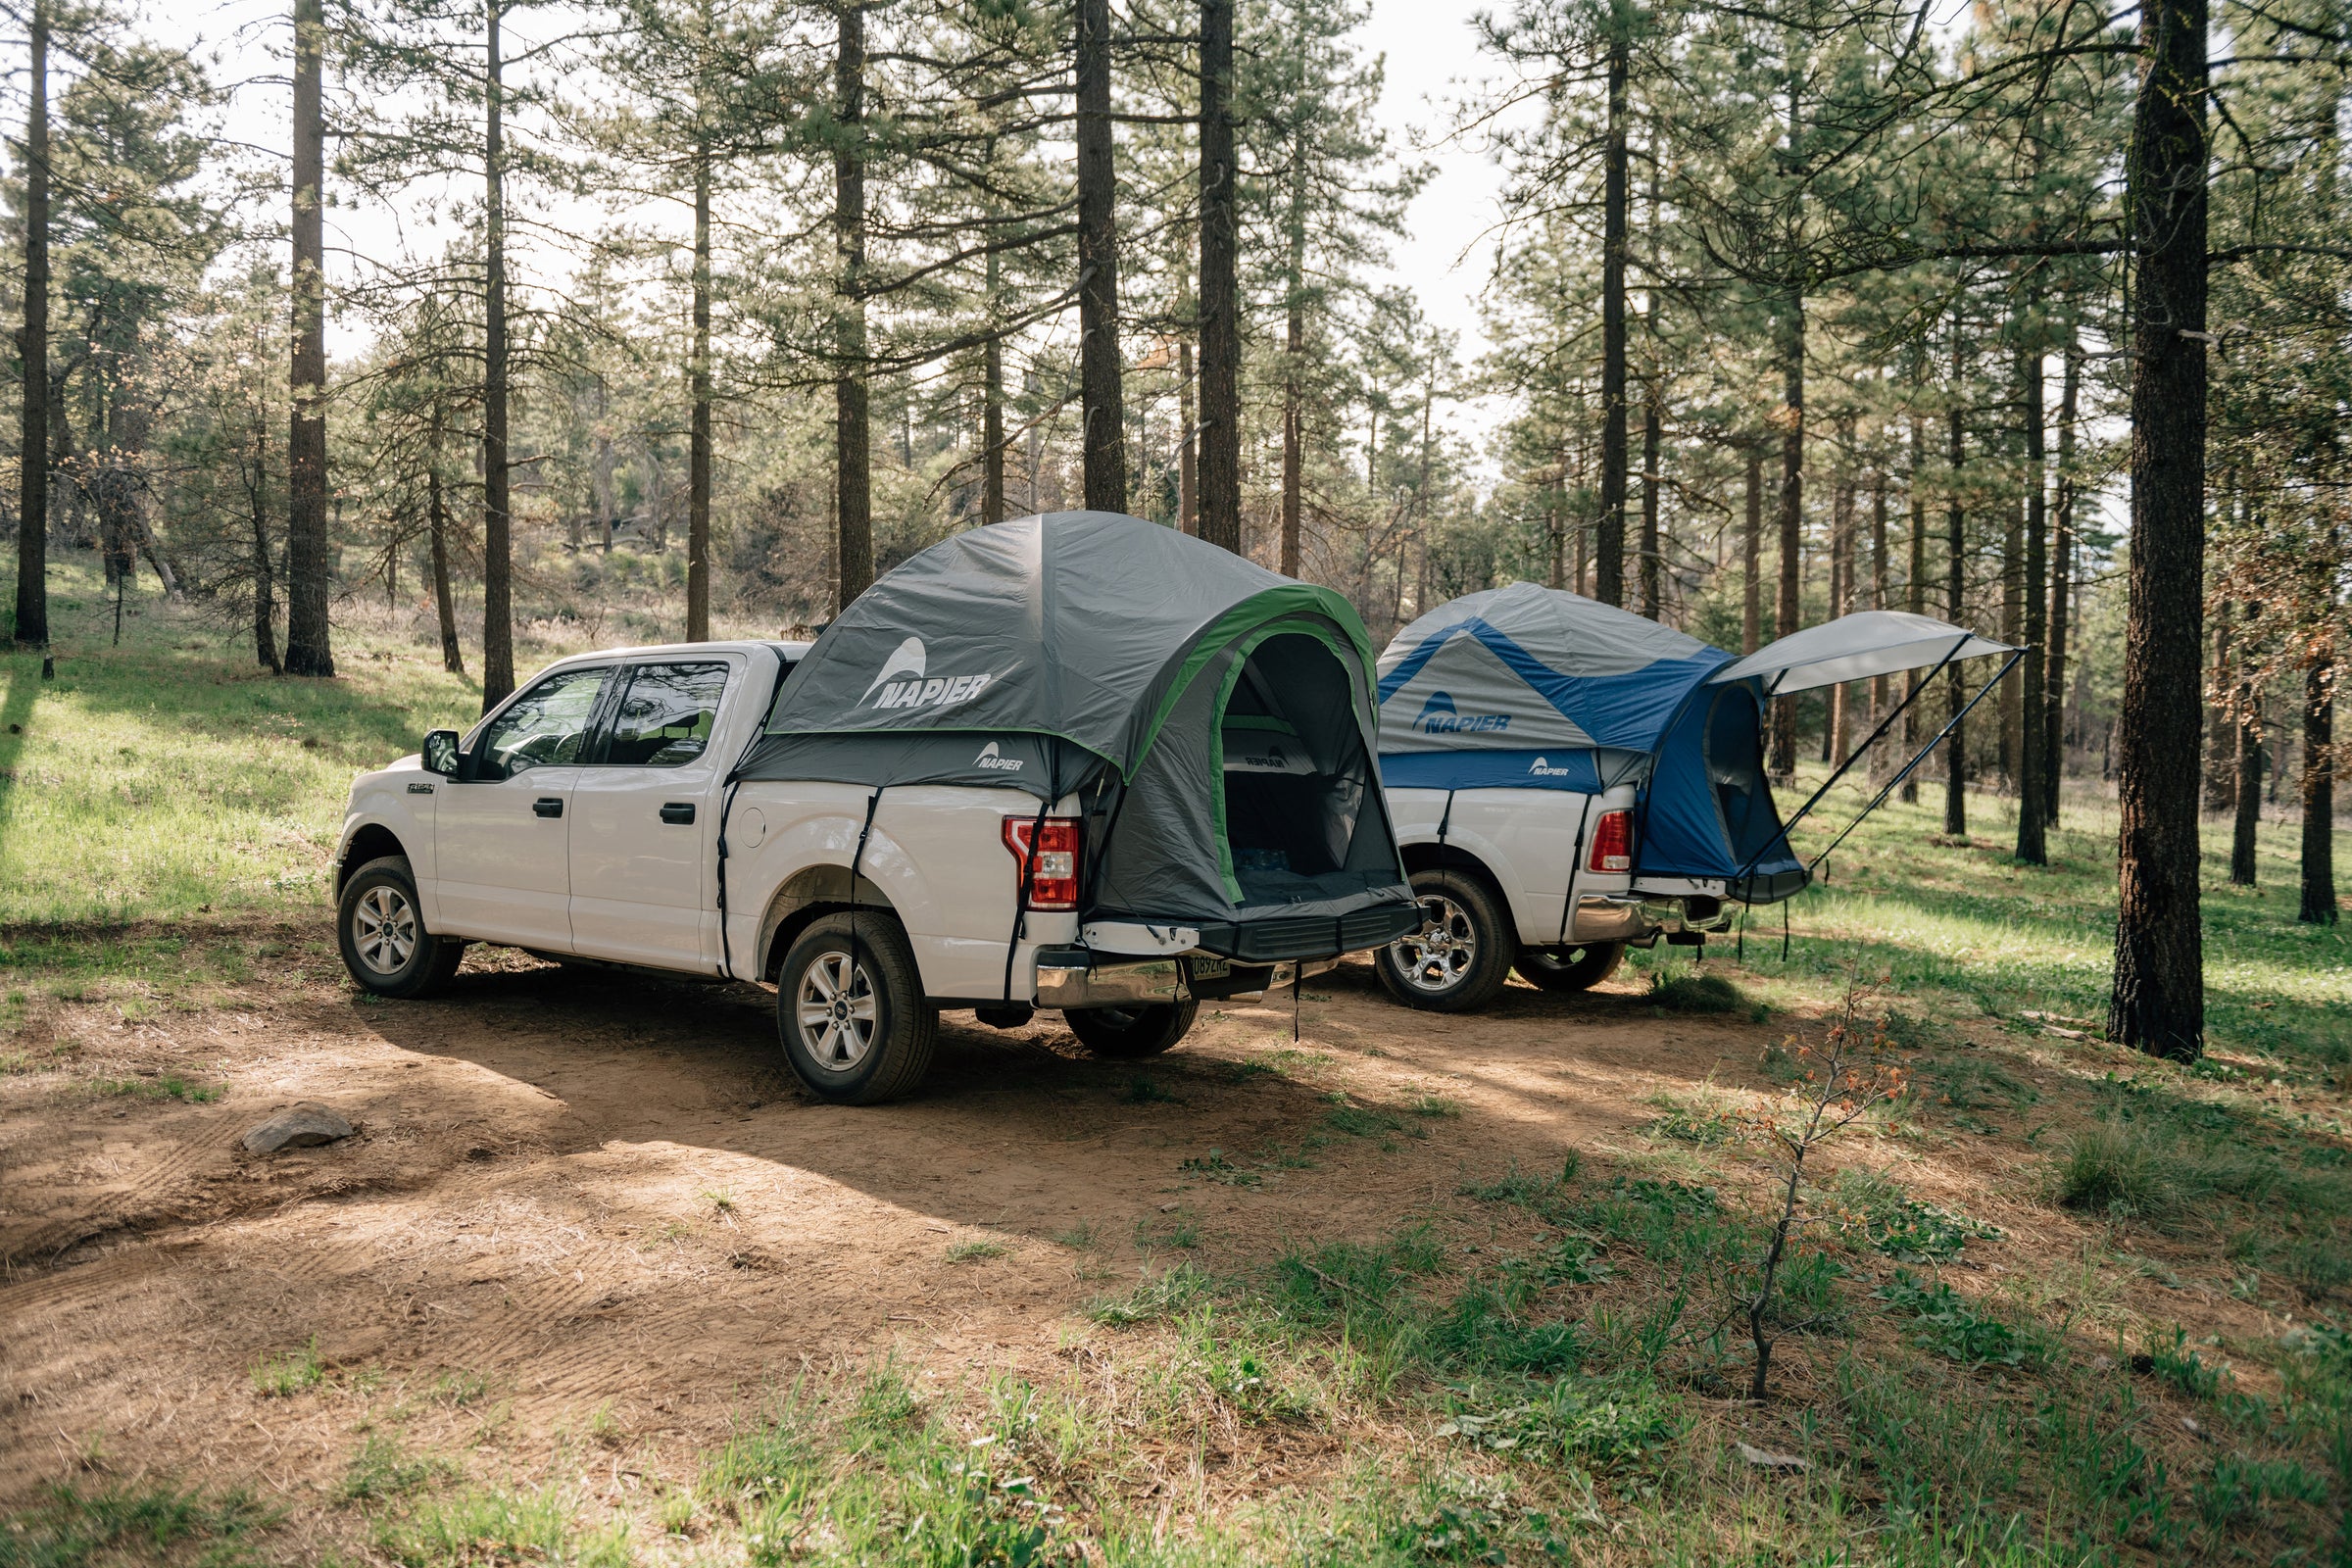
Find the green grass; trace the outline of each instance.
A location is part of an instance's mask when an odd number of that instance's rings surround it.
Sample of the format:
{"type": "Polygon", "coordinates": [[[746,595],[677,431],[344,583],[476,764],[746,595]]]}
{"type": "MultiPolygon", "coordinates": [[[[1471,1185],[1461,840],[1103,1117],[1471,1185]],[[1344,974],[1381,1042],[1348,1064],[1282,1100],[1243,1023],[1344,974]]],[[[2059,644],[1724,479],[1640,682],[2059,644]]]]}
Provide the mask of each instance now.
{"type": "Polygon", "coordinates": [[[325,1380],[326,1368],[318,1353],[318,1342],[315,1336],[302,1348],[276,1356],[263,1356],[251,1368],[250,1381],[255,1393],[265,1397],[288,1397],[317,1388],[325,1380]]]}
{"type": "Polygon", "coordinates": [[[10,1568],[67,1568],[137,1562],[201,1561],[208,1568],[234,1568],[274,1560],[260,1538],[279,1519],[242,1490],[215,1495],[146,1481],[87,1490],[75,1485],[56,1485],[28,1508],[0,1519],[0,1565],[10,1568]]]}

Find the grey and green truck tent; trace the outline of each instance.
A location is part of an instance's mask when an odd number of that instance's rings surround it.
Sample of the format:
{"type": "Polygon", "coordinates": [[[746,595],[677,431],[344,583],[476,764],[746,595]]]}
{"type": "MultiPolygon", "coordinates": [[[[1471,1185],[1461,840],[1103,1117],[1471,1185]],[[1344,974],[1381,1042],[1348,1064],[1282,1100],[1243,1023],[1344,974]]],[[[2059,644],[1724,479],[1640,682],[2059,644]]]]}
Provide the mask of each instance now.
{"type": "Polygon", "coordinates": [[[955,534],[880,578],[824,630],[779,690],[762,734],[736,770],[737,779],[822,780],[876,786],[939,783],[1013,787],[1049,804],[1076,794],[1086,812],[1083,917],[1198,928],[1203,949],[1246,961],[1315,956],[1381,945],[1420,925],[1379,785],[1371,648],[1353,608],[1336,592],[1286,578],[1179,531],[1113,513],[1074,512],[1032,516],[955,534]]]}

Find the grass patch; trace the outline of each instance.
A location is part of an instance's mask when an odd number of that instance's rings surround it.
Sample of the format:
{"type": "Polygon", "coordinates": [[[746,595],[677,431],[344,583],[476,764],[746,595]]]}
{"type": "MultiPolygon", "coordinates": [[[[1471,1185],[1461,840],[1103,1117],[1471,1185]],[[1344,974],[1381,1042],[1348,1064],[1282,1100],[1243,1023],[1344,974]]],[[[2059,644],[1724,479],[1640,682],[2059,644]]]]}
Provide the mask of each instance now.
{"type": "Polygon", "coordinates": [[[1182,1103],[1180,1098],[1154,1078],[1148,1075],[1138,1075],[1129,1079],[1119,1098],[1126,1102],[1137,1104],[1163,1103],[1182,1103]]]}
{"type": "Polygon", "coordinates": [[[214,1495],[149,1482],[86,1491],[72,1485],[52,1486],[36,1504],[0,1519],[0,1563],[13,1568],[72,1568],[135,1560],[197,1560],[212,1568],[262,1562],[258,1537],[281,1517],[262,1507],[248,1492],[234,1491],[214,1495]]]}
{"type": "Polygon", "coordinates": [[[472,1489],[425,1499],[408,1513],[387,1522],[376,1534],[377,1549],[406,1568],[464,1568],[507,1562],[562,1564],[568,1568],[635,1568],[625,1520],[592,1526],[583,1522],[579,1506],[566,1492],[551,1487],[534,1491],[472,1489]]]}
{"type": "Polygon", "coordinates": [[[257,1360],[250,1371],[250,1382],[256,1394],[264,1397],[288,1397],[319,1386],[325,1379],[326,1369],[318,1353],[318,1339],[314,1336],[303,1348],[280,1356],[265,1356],[257,1360]]]}
{"type": "Polygon", "coordinates": [[[975,1239],[953,1243],[945,1250],[949,1262],[961,1263],[975,1262],[1008,1255],[1011,1250],[1005,1243],[992,1239],[975,1239]]]}
{"type": "Polygon", "coordinates": [[[2014,1367],[2039,1366],[2048,1358],[2048,1347],[2039,1336],[2021,1331],[2017,1326],[1979,1309],[1944,1283],[1924,1284],[1905,1271],[1898,1270],[1894,1280],[1872,1294],[1915,1322],[1915,1343],[1968,1366],[2003,1365],[2014,1367]]]}
{"type": "Polygon", "coordinates": [[[1207,1276],[1188,1262],[1147,1278],[1124,1296],[1099,1300],[1088,1307],[1087,1315],[1099,1324],[1124,1328],[1164,1319],[1184,1310],[1201,1298],[1211,1287],[1207,1276]]]}
{"type": "Polygon", "coordinates": [[[1747,1010],[1751,1004],[1735,984],[1719,975],[1660,970],[1651,972],[1646,999],[1650,1004],[1672,1011],[1696,1014],[1727,1014],[1747,1010]]]}
{"type": "Polygon", "coordinates": [[[438,1455],[411,1456],[393,1437],[378,1433],[368,1436],[353,1458],[334,1492],[337,1499],[346,1503],[381,1502],[406,1496],[428,1487],[446,1484],[458,1478],[458,1465],[438,1455]]]}

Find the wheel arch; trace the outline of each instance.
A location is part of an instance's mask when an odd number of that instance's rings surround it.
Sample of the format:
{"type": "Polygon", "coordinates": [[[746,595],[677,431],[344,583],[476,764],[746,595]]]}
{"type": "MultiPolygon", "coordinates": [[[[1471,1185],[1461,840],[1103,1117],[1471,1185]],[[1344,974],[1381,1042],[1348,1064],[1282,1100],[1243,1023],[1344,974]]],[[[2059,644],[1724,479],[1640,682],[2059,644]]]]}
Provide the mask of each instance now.
{"type": "Polygon", "coordinates": [[[857,877],[854,898],[848,866],[827,863],[807,866],[792,875],[772,893],[761,918],[759,942],[760,979],[777,980],[786,952],[808,926],[827,914],[853,909],[886,915],[905,927],[897,907],[878,885],[861,872],[857,877]]]}
{"type": "Polygon", "coordinates": [[[1500,903],[1507,915],[1513,909],[1510,895],[1500,879],[1479,856],[1456,845],[1425,842],[1400,846],[1400,854],[1408,876],[1427,870],[1446,870],[1463,873],[1481,882],[1500,903]]]}
{"type": "Polygon", "coordinates": [[[395,857],[408,859],[414,876],[416,864],[415,858],[394,831],[380,822],[365,822],[352,833],[334,869],[333,892],[338,899],[352,872],[377,858],[395,857]]]}

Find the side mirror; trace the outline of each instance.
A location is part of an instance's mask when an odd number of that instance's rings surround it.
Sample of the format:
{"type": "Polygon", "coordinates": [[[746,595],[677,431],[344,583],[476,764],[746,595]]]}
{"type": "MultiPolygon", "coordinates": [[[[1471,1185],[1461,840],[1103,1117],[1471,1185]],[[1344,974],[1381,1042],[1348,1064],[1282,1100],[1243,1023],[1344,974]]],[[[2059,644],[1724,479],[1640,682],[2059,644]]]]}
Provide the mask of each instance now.
{"type": "Polygon", "coordinates": [[[428,771],[446,777],[456,777],[460,766],[460,733],[449,728],[430,731],[423,739],[421,750],[422,766],[428,771]]]}

